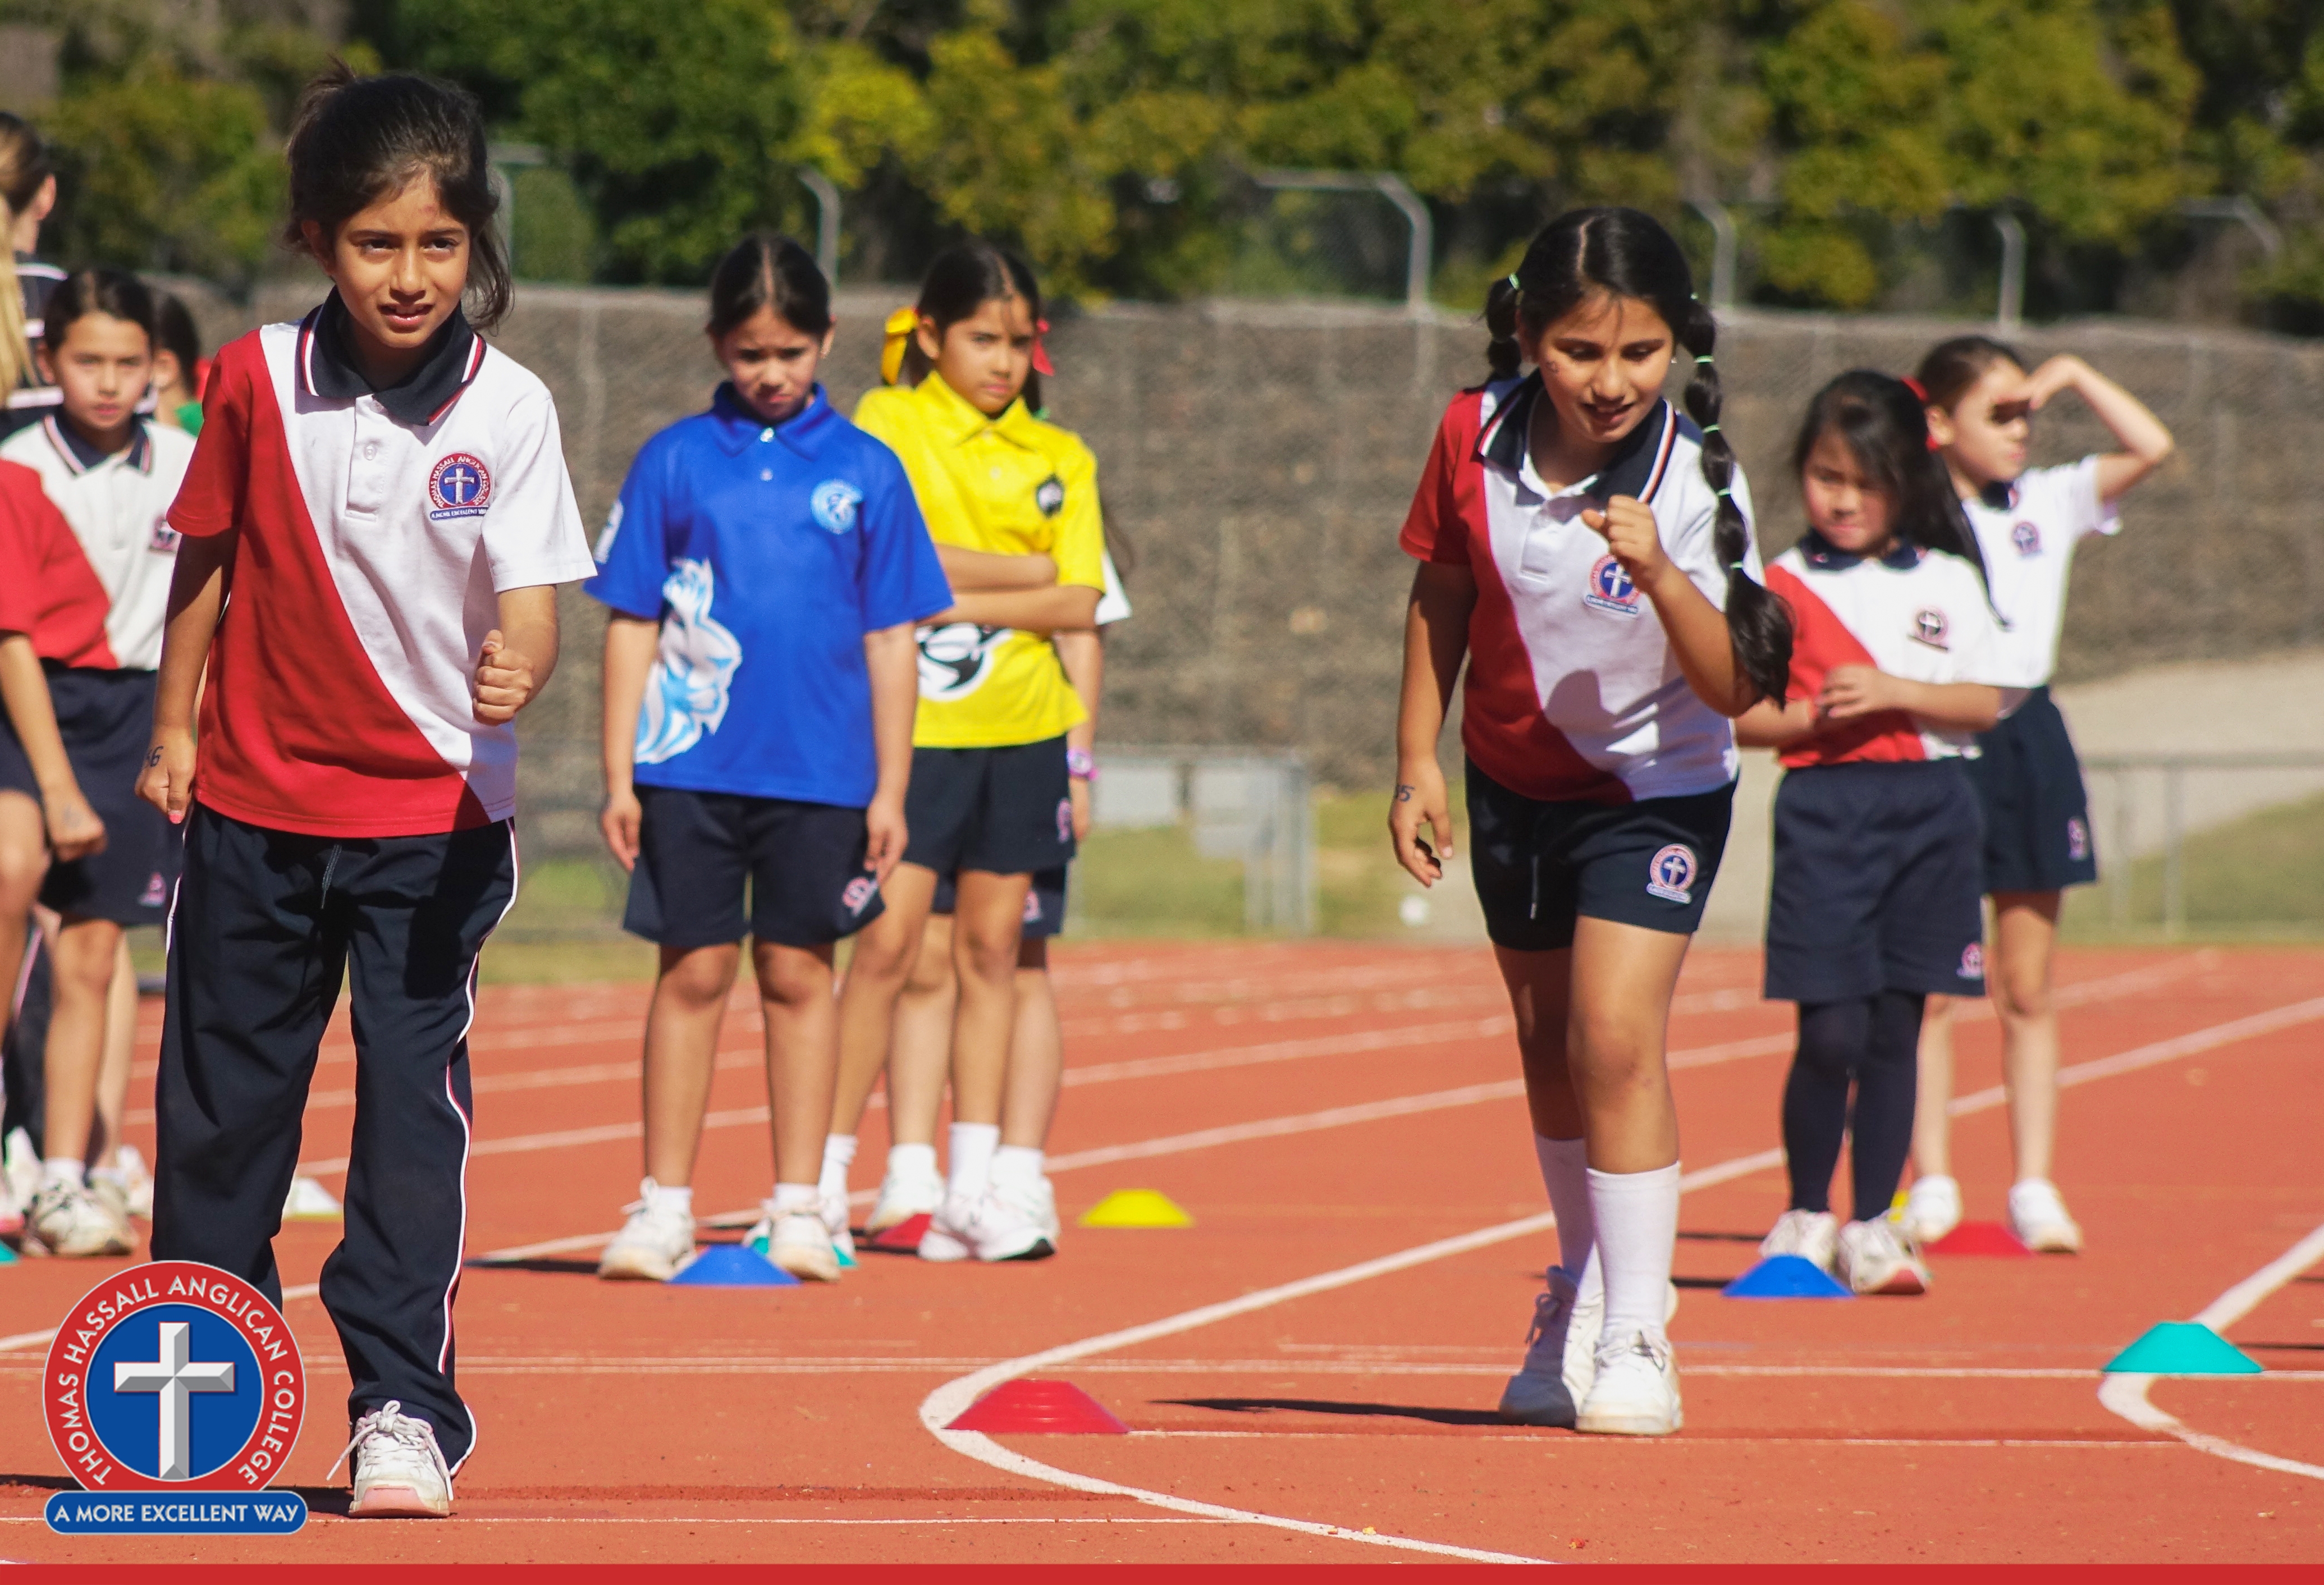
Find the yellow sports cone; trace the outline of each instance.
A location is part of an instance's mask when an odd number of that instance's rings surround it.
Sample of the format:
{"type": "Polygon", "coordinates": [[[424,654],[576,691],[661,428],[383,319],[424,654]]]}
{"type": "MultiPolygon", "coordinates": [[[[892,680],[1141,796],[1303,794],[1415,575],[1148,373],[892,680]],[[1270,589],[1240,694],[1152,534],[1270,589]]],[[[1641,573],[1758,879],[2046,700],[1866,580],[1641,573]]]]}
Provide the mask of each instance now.
{"type": "Polygon", "coordinates": [[[1161,1192],[1146,1189],[1128,1189],[1113,1192],[1079,1219],[1080,1226],[1094,1228],[1180,1228],[1193,1225],[1193,1218],[1161,1192]]]}

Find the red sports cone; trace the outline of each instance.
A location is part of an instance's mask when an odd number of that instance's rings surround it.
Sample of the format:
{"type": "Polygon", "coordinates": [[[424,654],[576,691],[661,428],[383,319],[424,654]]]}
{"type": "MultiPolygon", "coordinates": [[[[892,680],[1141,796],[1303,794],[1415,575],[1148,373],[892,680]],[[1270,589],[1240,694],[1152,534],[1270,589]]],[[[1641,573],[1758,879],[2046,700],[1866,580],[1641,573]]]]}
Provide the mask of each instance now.
{"type": "Polygon", "coordinates": [[[922,1212],[914,1215],[881,1231],[869,1240],[868,1247],[880,1251],[908,1254],[916,1252],[919,1242],[932,1221],[929,1213],[922,1212]]]}
{"type": "Polygon", "coordinates": [[[2030,1255],[2029,1249],[2003,1223],[1985,1221],[1965,1221],[1957,1225],[1952,1230],[1926,1247],[1929,1253],[1940,1256],[1987,1256],[2017,1257],[2030,1255]]]}
{"type": "Polygon", "coordinates": [[[952,1422],[947,1429],[998,1433],[1077,1433],[1127,1434],[1128,1428],[1093,1398],[1067,1381],[1016,1379],[1005,1382],[982,1396],[952,1422]]]}

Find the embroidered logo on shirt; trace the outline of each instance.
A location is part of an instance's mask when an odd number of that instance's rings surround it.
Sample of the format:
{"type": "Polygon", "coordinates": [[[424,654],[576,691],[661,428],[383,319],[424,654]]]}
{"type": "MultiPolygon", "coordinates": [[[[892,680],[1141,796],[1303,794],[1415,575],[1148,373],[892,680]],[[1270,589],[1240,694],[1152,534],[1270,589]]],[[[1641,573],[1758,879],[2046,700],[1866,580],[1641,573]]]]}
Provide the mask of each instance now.
{"type": "Polygon", "coordinates": [[[1636,617],[1642,613],[1640,596],[1629,576],[1616,558],[1609,554],[1599,558],[1591,570],[1584,603],[1592,608],[1622,616],[1636,617]]]}
{"type": "Polygon", "coordinates": [[[825,480],[815,487],[810,497],[811,512],[818,525],[834,535],[844,534],[855,525],[858,506],[862,499],[862,493],[844,480],[825,480]]]}
{"type": "Polygon", "coordinates": [[[1932,608],[1923,608],[1914,618],[1912,637],[1918,641],[1941,650],[1949,650],[1949,625],[1943,612],[1932,608]]]}
{"type": "Polygon", "coordinates": [[[1984,964],[1981,943],[1972,942],[1964,948],[1957,977],[1970,980],[1982,979],[1984,972],[1984,964]]]}
{"type": "Polygon", "coordinates": [[[428,514],[432,521],[484,515],[488,507],[493,487],[490,474],[479,458],[466,453],[452,453],[438,461],[429,474],[428,487],[430,507],[428,514]]]}
{"type": "Polygon", "coordinates": [[[659,764],[692,748],[705,734],[717,732],[728,707],[733,677],[743,655],[736,636],[710,616],[715,580],[707,560],[682,559],[676,563],[662,589],[666,610],[661,622],[656,668],[649,681],[638,725],[635,755],[638,763],[659,764]]]}
{"type": "Polygon", "coordinates": [[[2010,532],[2011,541],[2021,558],[2039,555],[2042,546],[2039,527],[2032,521],[2021,520],[2014,524],[2010,532]]]}
{"type": "Polygon", "coordinates": [[[161,554],[174,554],[179,548],[183,537],[170,526],[165,514],[155,519],[149,535],[148,550],[161,554]]]}
{"type": "Polygon", "coordinates": [[[1065,491],[1062,480],[1053,474],[1042,482],[1036,489],[1034,497],[1036,505],[1045,516],[1055,517],[1061,511],[1065,500],[1065,491]]]}
{"type": "Polygon", "coordinates": [[[2070,817],[2067,823],[2068,851],[2070,861],[2077,862],[2085,861],[2090,856],[2090,843],[2088,826],[2080,816],[2070,817]]]}
{"type": "Polygon", "coordinates": [[[1683,844],[1673,843],[1662,847],[1650,860],[1646,890],[1651,895],[1683,905],[1692,903],[1691,886],[1697,873],[1698,862],[1692,849],[1683,844]]]}
{"type": "Polygon", "coordinates": [[[958,700],[974,693],[988,677],[996,649],[1012,630],[983,627],[967,622],[919,629],[918,633],[919,691],[921,698],[937,701],[958,700]]]}

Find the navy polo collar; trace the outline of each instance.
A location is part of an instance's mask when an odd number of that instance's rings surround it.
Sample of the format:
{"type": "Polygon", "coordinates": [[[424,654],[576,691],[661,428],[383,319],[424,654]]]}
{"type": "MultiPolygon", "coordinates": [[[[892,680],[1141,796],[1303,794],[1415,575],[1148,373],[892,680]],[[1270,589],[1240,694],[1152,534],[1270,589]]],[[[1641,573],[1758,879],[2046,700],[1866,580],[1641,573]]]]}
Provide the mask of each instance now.
{"type": "Polygon", "coordinates": [[[352,401],[367,394],[375,396],[391,417],[401,423],[422,429],[438,421],[475,379],[485,356],[486,345],[469,325],[458,306],[431,340],[416,367],[394,385],[376,390],[358,369],[346,348],[348,310],[335,290],[300,323],[295,374],[304,393],[328,400],[352,401]]]}
{"type": "Polygon", "coordinates": [[[711,411],[721,447],[730,454],[740,456],[752,442],[779,438],[802,458],[811,459],[818,455],[835,425],[840,421],[820,383],[816,385],[805,408],[780,425],[770,426],[742,402],[731,382],[722,382],[715,394],[711,411]]]}
{"type": "MultiPolygon", "coordinates": [[[[1643,420],[1620,442],[1596,475],[1582,483],[1582,493],[1601,500],[1625,494],[1643,502],[1651,501],[1667,470],[1677,431],[1676,419],[1666,398],[1658,400],[1643,420]]],[[[1479,456],[1517,475],[1526,461],[1531,420],[1536,402],[1546,399],[1538,369],[1520,382],[1497,409],[1480,440],[1479,456]]]]}
{"type": "MultiPolygon", "coordinates": [[[[1811,528],[1799,542],[1803,558],[1811,567],[1822,570],[1841,570],[1854,566],[1866,558],[1859,555],[1841,550],[1833,546],[1816,530],[1811,528]]],[[[1921,558],[1920,549],[1901,534],[1886,553],[1877,558],[1880,564],[1893,570],[1906,571],[1917,566],[1921,558]]]]}
{"type": "Polygon", "coordinates": [[[53,413],[42,420],[42,426],[51,444],[71,474],[78,475],[100,465],[114,456],[122,456],[125,465],[148,473],[152,472],[153,447],[148,430],[148,422],[141,419],[133,424],[130,440],[121,452],[108,453],[95,447],[59,415],[53,413]]]}

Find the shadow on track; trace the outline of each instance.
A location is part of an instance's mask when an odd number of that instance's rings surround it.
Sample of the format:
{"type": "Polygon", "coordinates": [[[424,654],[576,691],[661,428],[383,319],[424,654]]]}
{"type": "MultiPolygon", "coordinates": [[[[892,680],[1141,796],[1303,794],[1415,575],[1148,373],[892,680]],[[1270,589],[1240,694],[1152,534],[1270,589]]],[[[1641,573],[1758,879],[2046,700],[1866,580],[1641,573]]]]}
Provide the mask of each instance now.
{"type": "Polygon", "coordinates": [[[1494,1412],[1485,1410],[1392,1405],[1377,1403],[1266,1397],[1214,1397],[1157,1401],[1164,1404],[1215,1410],[1232,1414],[1253,1415],[1281,1411],[1357,1417],[1386,1417],[1423,1421],[1439,1424],[1473,1426],[1499,1426],[1504,1424],[1494,1412]]]}

